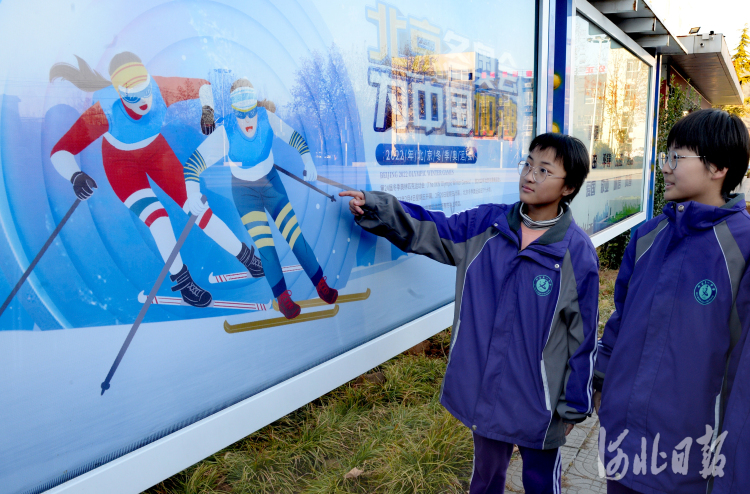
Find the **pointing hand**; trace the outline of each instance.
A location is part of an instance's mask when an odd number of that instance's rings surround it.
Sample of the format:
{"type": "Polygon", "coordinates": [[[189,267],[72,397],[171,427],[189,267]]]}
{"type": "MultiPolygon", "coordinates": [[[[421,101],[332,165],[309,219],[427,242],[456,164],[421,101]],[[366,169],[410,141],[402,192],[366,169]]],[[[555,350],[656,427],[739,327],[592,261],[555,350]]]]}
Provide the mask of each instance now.
{"type": "Polygon", "coordinates": [[[349,203],[349,207],[352,214],[356,216],[363,215],[364,211],[360,207],[365,205],[365,198],[364,193],[360,191],[355,190],[353,191],[344,191],[339,193],[339,197],[344,197],[348,196],[352,198],[349,203]]]}

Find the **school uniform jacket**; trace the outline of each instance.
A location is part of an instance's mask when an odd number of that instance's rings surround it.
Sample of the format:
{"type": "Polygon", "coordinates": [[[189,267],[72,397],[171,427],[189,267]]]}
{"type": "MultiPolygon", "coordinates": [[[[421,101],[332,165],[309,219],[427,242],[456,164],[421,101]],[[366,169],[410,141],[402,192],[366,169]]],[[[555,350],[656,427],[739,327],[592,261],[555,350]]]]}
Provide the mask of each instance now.
{"type": "Polygon", "coordinates": [[[402,250],[424,255],[442,263],[457,266],[456,299],[450,354],[441,394],[441,402],[454,416],[481,436],[538,449],[557,448],[565,443],[564,422],[578,423],[592,412],[592,382],[595,356],[598,307],[598,258],[589,238],[573,221],[571,212],[567,210],[558,223],[525,249],[520,251],[520,205],[484,205],[447,217],[440,211],[429,211],[381,192],[365,192],[365,214],[357,218],[359,225],[370,232],[386,238],[402,250]]]}
{"type": "MultiPolygon", "coordinates": [[[[690,201],[665,206],[663,214],[647,222],[636,230],[626,250],[615,287],[615,311],[607,323],[600,346],[596,368],[597,381],[603,380],[600,435],[606,432],[605,466],[614,460],[620,450],[629,460],[628,470],[618,482],[641,493],[705,493],[713,487],[710,475],[705,477],[704,448],[709,433],[714,438],[727,430],[727,435],[720,453],[726,457],[722,478],[717,478],[715,483],[736,486],[719,492],[750,492],[748,431],[742,443],[740,437],[747,421],[750,398],[747,388],[749,354],[742,355],[750,317],[750,279],[746,268],[750,253],[750,216],[746,213],[744,195],[738,195],[721,208],[690,201]],[[626,435],[617,447],[612,446],[626,430],[626,435]],[[744,366],[744,376],[736,372],[741,362],[744,366]],[[637,454],[639,458],[637,472],[634,460],[637,454]],[[645,465],[639,460],[645,451],[645,465]],[[739,387],[735,396],[732,387],[739,387]]],[[[614,470],[615,462],[609,475],[614,476],[622,472],[614,470]]]]}

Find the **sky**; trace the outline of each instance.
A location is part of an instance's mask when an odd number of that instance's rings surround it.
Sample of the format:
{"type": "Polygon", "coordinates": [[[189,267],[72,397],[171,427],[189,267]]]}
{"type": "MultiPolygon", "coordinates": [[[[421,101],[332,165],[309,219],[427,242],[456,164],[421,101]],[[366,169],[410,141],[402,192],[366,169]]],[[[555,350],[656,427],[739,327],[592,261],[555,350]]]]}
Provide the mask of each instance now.
{"type": "Polygon", "coordinates": [[[750,25],[750,2],[743,0],[647,0],[656,13],[673,33],[678,36],[687,35],[690,27],[701,27],[700,33],[707,33],[713,31],[724,34],[729,51],[733,55],[739,41],[740,31],[746,24],[750,25]]]}

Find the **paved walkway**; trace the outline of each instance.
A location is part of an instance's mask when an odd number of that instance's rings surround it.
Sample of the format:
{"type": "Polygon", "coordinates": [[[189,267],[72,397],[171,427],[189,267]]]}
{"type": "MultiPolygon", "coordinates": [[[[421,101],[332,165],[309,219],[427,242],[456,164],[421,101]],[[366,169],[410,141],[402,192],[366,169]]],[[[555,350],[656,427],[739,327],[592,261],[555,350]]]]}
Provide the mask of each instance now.
{"type": "MultiPolygon", "coordinates": [[[[598,476],[597,457],[597,451],[599,424],[598,418],[594,415],[575,427],[567,438],[567,444],[562,447],[562,473],[562,494],[606,494],[606,482],[598,476]]],[[[506,486],[506,494],[523,493],[522,476],[522,462],[519,455],[518,459],[512,461],[508,470],[506,486]]]]}

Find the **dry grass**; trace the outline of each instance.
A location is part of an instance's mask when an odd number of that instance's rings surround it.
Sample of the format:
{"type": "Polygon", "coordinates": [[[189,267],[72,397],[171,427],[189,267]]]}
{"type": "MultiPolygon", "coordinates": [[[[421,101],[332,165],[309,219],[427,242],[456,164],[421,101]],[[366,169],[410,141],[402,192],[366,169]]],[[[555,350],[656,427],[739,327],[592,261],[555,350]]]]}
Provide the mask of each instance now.
{"type": "Polygon", "coordinates": [[[438,404],[439,391],[446,364],[445,350],[449,346],[449,332],[445,331],[432,338],[426,355],[400,355],[370,372],[373,378],[354,380],[150,489],[148,494],[271,493],[466,493],[471,468],[472,444],[470,432],[438,404]],[[344,478],[354,467],[364,471],[355,478],[344,478]],[[375,376],[380,371],[386,377],[375,376]]]}
{"type": "MultiPolygon", "coordinates": [[[[473,450],[470,432],[438,404],[439,391],[446,365],[451,328],[432,338],[409,354],[402,354],[348,383],[148,490],[147,494],[209,494],[376,493],[380,494],[433,493],[465,493],[468,489],[473,450]],[[355,467],[363,472],[354,478],[344,478],[355,467]]],[[[613,295],[617,271],[602,270],[600,274],[600,333],[614,310],[613,295]]]]}

